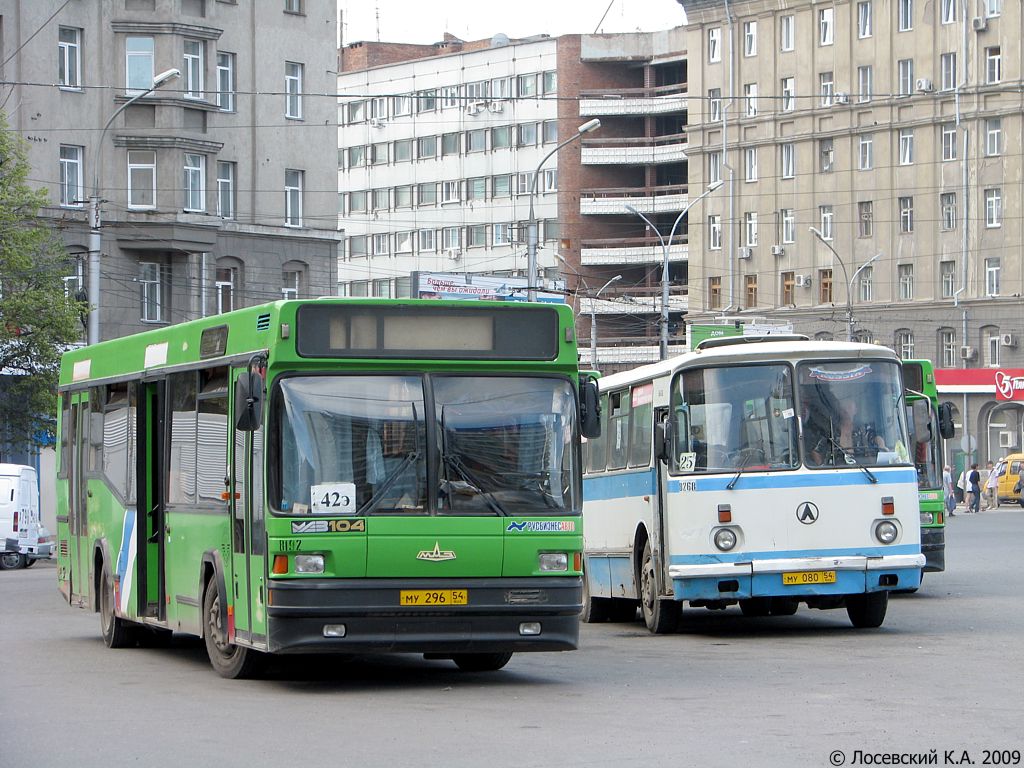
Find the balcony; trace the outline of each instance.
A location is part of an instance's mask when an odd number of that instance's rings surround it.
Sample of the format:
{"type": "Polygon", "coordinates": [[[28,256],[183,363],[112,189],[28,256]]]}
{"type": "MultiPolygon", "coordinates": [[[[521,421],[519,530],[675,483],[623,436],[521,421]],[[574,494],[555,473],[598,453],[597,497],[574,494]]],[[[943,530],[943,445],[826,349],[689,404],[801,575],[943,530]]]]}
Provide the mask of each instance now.
{"type": "MultiPolygon", "coordinates": [[[[620,238],[583,240],[581,244],[581,266],[626,265],[648,265],[662,263],[664,259],[663,251],[660,240],[655,237],[642,237],[638,238],[620,238]]],[[[688,260],[688,245],[685,238],[677,233],[669,250],[669,262],[683,262],[688,260]]]]}
{"type": "MultiPolygon", "coordinates": [[[[661,286],[626,288],[604,293],[600,299],[580,298],[579,313],[583,315],[595,314],[599,315],[632,315],[661,314],[661,286]]],[[[686,312],[688,308],[688,297],[685,287],[670,285],[669,312],[686,312]]]]}
{"type": "Polygon", "coordinates": [[[685,133],[665,136],[652,137],[597,139],[587,139],[583,141],[581,161],[584,165],[651,165],[680,162],[685,161],[687,141],[685,133]]]}
{"type": "Polygon", "coordinates": [[[632,215],[624,208],[627,204],[646,215],[660,213],[678,213],[686,207],[688,199],[688,185],[665,185],[667,186],[588,189],[581,190],[580,201],[580,212],[584,215],[632,215]]]}
{"type": "MultiPolygon", "coordinates": [[[[597,364],[603,373],[610,373],[609,368],[615,366],[617,370],[623,370],[645,364],[656,362],[660,359],[660,340],[656,337],[619,337],[601,336],[596,351],[597,364]]],[[[682,354],[688,351],[683,338],[670,337],[668,349],[669,358],[682,354]]],[[[589,345],[581,345],[578,350],[579,361],[582,367],[593,368],[594,366],[589,345]]]]}
{"type": "Polygon", "coordinates": [[[631,116],[658,115],[688,111],[687,88],[686,83],[652,88],[628,88],[581,91],[580,110],[580,117],[631,116]]]}

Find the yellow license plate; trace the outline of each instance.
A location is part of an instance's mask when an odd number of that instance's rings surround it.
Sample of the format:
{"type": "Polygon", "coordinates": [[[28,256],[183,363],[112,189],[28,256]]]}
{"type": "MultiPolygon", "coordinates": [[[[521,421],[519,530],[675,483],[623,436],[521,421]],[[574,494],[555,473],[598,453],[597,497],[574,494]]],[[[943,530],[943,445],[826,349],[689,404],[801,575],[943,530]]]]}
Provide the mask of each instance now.
{"type": "Polygon", "coordinates": [[[433,606],[468,605],[468,590],[462,589],[455,589],[451,590],[400,590],[400,606],[433,606]]]}
{"type": "Polygon", "coordinates": [[[798,572],[782,573],[782,580],[784,585],[799,585],[828,584],[836,582],[836,571],[831,570],[827,571],[818,571],[798,572]]]}

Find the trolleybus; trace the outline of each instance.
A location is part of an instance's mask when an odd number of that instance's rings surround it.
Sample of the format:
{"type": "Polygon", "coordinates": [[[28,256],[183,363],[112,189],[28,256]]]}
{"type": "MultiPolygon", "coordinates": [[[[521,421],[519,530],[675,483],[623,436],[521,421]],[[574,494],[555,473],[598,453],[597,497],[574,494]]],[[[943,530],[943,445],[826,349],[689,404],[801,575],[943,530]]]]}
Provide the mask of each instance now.
{"type": "Polygon", "coordinates": [[[648,628],[656,634],[673,631],[683,603],[715,609],[738,603],[745,615],[789,615],[802,603],[814,608],[844,608],[856,627],[878,627],[884,620],[890,590],[918,588],[923,560],[921,549],[916,475],[910,454],[900,363],[892,351],[878,346],[771,336],[707,340],[690,353],[601,379],[602,435],[586,442],[585,499],[585,621],[634,618],[638,603],[648,628]]]}
{"type": "Polygon", "coordinates": [[[226,678],[250,675],[264,653],[327,652],[418,652],[477,671],[500,669],[515,651],[573,650],[578,642],[582,563],[580,433],[596,427],[597,386],[579,380],[573,318],[568,306],[519,303],[333,299],[277,302],[159,329],[69,352],[63,358],[60,381],[58,501],[59,587],[70,604],[97,611],[106,645],[117,647],[174,631],[203,636],[213,668],[226,678]]]}

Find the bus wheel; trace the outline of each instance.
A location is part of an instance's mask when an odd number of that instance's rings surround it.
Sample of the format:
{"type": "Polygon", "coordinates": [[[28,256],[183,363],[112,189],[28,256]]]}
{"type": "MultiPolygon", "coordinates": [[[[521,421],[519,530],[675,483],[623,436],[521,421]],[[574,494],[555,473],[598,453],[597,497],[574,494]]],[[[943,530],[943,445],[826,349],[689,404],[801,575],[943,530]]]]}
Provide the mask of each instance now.
{"type": "Polygon", "coordinates": [[[584,574],[583,583],[583,607],[581,615],[581,621],[585,623],[597,623],[606,621],[609,618],[611,610],[611,600],[607,598],[592,597],[590,593],[589,582],[586,574],[584,574]]]}
{"type": "Polygon", "coordinates": [[[23,567],[24,563],[24,557],[20,553],[14,552],[0,554],[0,570],[13,570],[23,567]]]}
{"type": "Polygon", "coordinates": [[[658,592],[657,583],[650,543],[648,540],[645,544],[640,572],[640,580],[641,608],[646,626],[653,634],[666,634],[674,632],[677,627],[681,611],[681,607],[678,602],[661,598],[658,592]]]}
{"type": "Polygon", "coordinates": [[[128,622],[116,616],[115,607],[115,598],[113,583],[108,564],[104,563],[101,573],[101,579],[99,593],[99,601],[101,628],[101,633],[106,646],[113,649],[123,648],[134,644],[134,638],[132,628],[128,626],[128,622]]]}
{"type": "Polygon", "coordinates": [[[230,679],[242,679],[250,676],[254,673],[257,662],[257,652],[231,643],[228,638],[227,628],[223,623],[221,617],[221,599],[216,584],[210,584],[205,592],[203,613],[204,619],[204,641],[211,664],[217,673],[222,677],[230,679]]]}
{"type": "Polygon", "coordinates": [[[886,613],[888,598],[888,592],[882,591],[846,597],[846,602],[848,617],[855,628],[876,628],[882,625],[886,613]]]}
{"type": "Polygon", "coordinates": [[[771,599],[770,608],[770,616],[789,616],[793,615],[797,612],[799,604],[797,600],[789,598],[781,598],[777,597],[771,599]]]}
{"type": "Polygon", "coordinates": [[[742,614],[746,617],[766,617],[770,615],[772,598],[764,597],[757,597],[738,601],[742,614]]]}
{"type": "Polygon", "coordinates": [[[500,652],[498,653],[479,653],[453,654],[452,659],[459,669],[466,672],[487,672],[501,670],[513,656],[513,652],[500,652]]]}
{"type": "Polygon", "coordinates": [[[623,598],[612,598],[609,617],[612,622],[635,622],[637,615],[637,601],[623,598]]]}

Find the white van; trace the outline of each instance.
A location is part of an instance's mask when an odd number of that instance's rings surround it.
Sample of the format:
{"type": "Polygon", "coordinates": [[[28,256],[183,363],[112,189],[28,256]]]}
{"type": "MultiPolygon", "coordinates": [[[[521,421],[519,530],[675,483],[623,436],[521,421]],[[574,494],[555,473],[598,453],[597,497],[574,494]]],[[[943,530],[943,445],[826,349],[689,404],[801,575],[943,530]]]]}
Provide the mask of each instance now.
{"type": "Polygon", "coordinates": [[[10,464],[0,464],[0,569],[4,570],[31,566],[37,559],[48,558],[52,555],[53,537],[40,521],[39,490],[36,470],[29,466],[10,464]]]}

